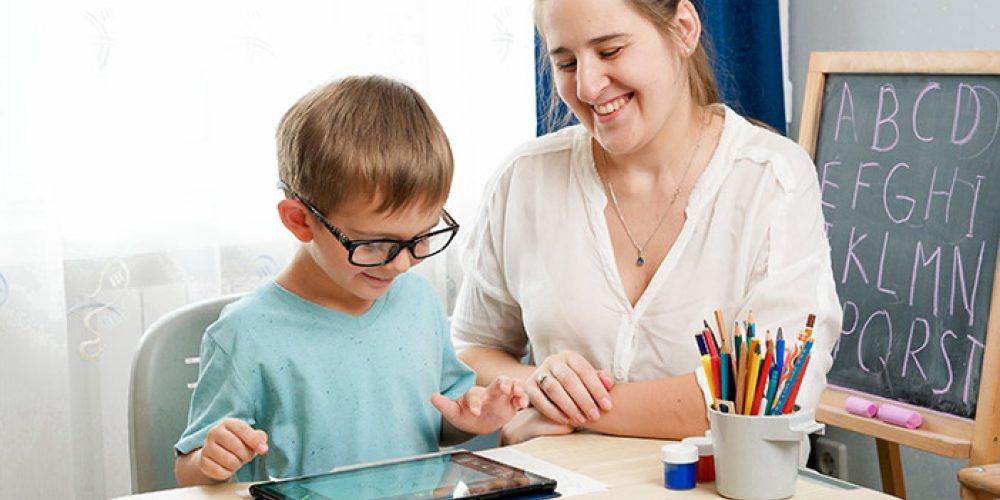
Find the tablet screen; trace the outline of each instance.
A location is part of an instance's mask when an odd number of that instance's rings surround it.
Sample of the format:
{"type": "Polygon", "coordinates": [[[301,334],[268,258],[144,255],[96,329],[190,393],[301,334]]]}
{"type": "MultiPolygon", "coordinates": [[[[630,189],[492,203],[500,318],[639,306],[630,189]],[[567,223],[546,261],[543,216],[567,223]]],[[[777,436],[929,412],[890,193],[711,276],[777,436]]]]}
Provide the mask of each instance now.
{"type": "Polygon", "coordinates": [[[251,487],[250,491],[254,498],[281,500],[306,499],[386,499],[419,498],[447,499],[452,498],[493,498],[555,491],[555,481],[466,451],[394,461],[283,481],[258,484],[251,487]]]}

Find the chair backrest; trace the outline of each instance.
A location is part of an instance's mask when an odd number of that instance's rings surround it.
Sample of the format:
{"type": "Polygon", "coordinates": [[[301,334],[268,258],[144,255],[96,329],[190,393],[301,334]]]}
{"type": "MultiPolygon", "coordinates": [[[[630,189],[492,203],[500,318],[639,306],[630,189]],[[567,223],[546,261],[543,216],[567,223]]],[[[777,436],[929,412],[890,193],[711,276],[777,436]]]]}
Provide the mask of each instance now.
{"type": "Polygon", "coordinates": [[[198,375],[200,344],[205,329],[218,318],[223,307],[243,295],[234,294],[190,304],[167,314],[152,324],[142,336],[132,364],[129,397],[129,439],[132,473],[132,493],[139,493],[177,487],[174,475],[175,456],[173,447],[186,427],[188,410],[193,389],[198,375]]]}

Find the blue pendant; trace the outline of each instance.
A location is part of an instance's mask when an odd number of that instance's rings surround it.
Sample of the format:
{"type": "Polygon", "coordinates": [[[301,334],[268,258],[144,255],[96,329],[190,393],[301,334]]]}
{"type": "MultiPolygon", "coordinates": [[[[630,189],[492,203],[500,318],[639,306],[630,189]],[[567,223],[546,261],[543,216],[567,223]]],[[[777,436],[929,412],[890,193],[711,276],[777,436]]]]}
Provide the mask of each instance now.
{"type": "Polygon", "coordinates": [[[641,255],[637,258],[636,263],[636,265],[639,266],[643,266],[644,262],[645,262],[642,256],[641,255]]]}

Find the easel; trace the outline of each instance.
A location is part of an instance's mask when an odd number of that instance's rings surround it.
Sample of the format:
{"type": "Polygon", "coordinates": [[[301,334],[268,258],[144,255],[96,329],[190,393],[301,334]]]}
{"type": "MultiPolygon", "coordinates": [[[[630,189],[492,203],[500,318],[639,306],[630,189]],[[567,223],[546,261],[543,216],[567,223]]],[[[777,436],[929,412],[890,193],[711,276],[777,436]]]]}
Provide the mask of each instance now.
{"type": "MultiPolygon", "coordinates": [[[[815,415],[820,422],[875,437],[880,466],[883,488],[886,493],[902,498],[906,496],[899,445],[904,445],[934,454],[952,458],[968,459],[971,466],[995,463],[1000,455],[1000,402],[998,397],[1000,373],[1000,253],[994,271],[994,279],[983,359],[975,420],[960,419],[923,411],[924,424],[919,428],[912,430],[888,424],[876,419],[861,417],[846,412],[844,401],[852,393],[834,388],[826,389],[815,415]]],[[[823,95],[827,74],[854,73],[951,74],[1000,74],[1000,52],[827,52],[811,54],[800,127],[799,144],[815,159],[823,95]]],[[[962,499],[985,499],[994,497],[961,485],[962,499]]],[[[866,394],[865,398],[880,404],[887,400],[866,394]]]]}

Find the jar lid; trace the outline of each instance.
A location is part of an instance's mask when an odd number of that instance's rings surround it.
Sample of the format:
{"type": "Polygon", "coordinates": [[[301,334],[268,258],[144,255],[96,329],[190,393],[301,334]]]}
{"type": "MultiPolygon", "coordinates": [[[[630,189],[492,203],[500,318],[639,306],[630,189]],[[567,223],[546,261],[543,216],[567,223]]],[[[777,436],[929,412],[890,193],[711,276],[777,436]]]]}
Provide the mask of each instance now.
{"type": "Polygon", "coordinates": [[[693,445],[697,447],[700,456],[707,456],[714,455],[713,442],[712,438],[707,436],[696,436],[682,439],[682,443],[693,445]]]}
{"type": "Polygon", "coordinates": [[[694,463],[698,461],[698,449],[695,445],[683,443],[669,443],[662,446],[661,451],[661,458],[663,462],[670,463],[694,463]]]}

